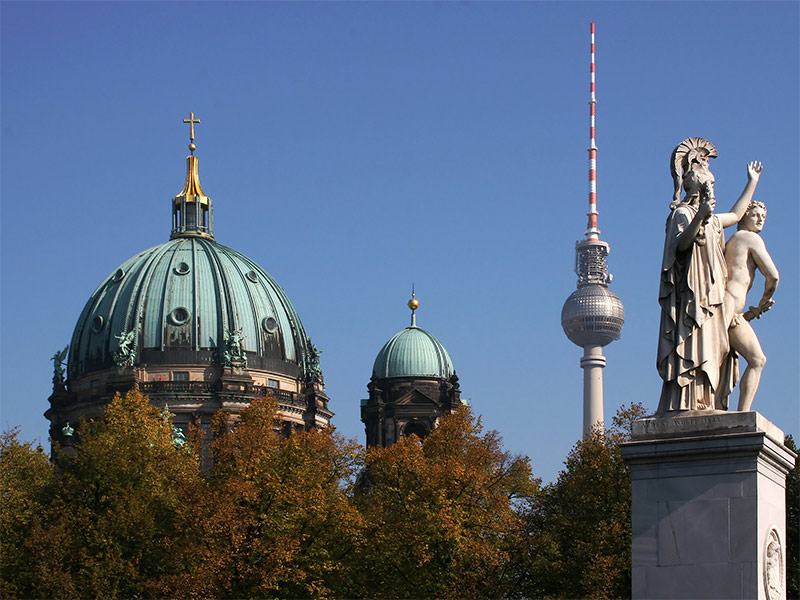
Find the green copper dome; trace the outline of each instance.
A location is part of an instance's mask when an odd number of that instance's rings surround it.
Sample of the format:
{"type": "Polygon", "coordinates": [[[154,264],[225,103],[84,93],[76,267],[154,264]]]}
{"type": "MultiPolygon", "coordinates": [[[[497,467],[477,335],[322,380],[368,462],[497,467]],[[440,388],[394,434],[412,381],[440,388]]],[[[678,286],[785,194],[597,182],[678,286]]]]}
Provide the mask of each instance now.
{"type": "Polygon", "coordinates": [[[318,375],[318,353],[308,339],[298,316],[283,290],[258,264],[235,250],[217,243],[213,235],[213,213],[211,200],[201,189],[192,135],[185,185],[172,201],[172,232],[170,241],[144,251],[127,260],[108,276],[90,297],[76,325],[70,346],[68,376],[71,381],[86,374],[114,367],[165,365],[198,367],[220,365],[245,367],[301,379],[318,375]]]}
{"type": "Polygon", "coordinates": [[[409,377],[430,377],[446,379],[453,375],[455,370],[449,354],[436,337],[427,331],[418,327],[412,322],[411,326],[395,334],[383,347],[377,355],[373,368],[373,376],[378,378],[409,377]]]}
{"type": "Polygon", "coordinates": [[[281,287],[253,260],[215,240],[213,230],[214,215],[211,197],[205,195],[200,185],[193,126],[200,121],[189,112],[190,140],[185,183],[179,193],[172,198],[172,227],[169,241],[135,254],[110,273],[93,292],[80,314],[69,346],[66,379],[61,365],[66,351],[54,355],[53,390],[45,416],[51,422],[50,437],[66,448],[74,444],[69,426],[82,418],[97,419],[117,392],[138,388],[154,405],[170,411],[175,426],[184,432],[191,426],[209,428],[214,414],[222,410],[233,423],[240,418],[243,410],[254,401],[267,395],[276,399],[281,431],[287,435],[293,430],[327,427],[334,414],[330,411],[319,361],[320,353],[307,336],[299,316],[281,287]]]}
{"type": "Polygon", "coordinates": [[[250,368],[259,368],[295,376],[302,376],[309,354],[309,343],[299,318],[288,298],[278,284],[255,262],[234,250],[217,243],[209,236],[183,236],[144,251],[124,262],[103,281],[86,304],[75,328],[70,349],[68,372],[70,378],[113,366],[119,355],[122,338],[130,335],[133,356],[129,364],[209,364],[221,362],[229,332],[240,331],[241,348],[247,356],[250,368]]]}

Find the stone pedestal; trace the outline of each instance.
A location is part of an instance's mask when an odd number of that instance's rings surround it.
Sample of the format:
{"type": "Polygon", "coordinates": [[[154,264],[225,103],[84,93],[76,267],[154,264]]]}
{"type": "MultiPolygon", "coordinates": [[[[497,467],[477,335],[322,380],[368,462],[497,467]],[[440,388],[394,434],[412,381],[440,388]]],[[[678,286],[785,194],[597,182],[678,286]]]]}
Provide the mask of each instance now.
{"type": "Polygon", "coordinates": [[[634,423],[632,441],[622,446],[622,454],[632,470],[632,594],[634,599],[773,599],[786,597],[786,551],[785,476],[794,466],[796,456],[783,445],[784,433],[757,412],[702,411],[677,413],[673,416],[644,418],[634,423]]]}

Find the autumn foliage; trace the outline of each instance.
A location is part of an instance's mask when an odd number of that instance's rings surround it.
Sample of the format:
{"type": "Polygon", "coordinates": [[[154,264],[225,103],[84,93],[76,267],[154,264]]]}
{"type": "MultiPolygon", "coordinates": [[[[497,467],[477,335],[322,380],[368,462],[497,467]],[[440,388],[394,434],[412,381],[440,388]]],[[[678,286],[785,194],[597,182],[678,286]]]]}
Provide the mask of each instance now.
{"type": "Polygon", "coordinates": [[[0,475],[4,504],[0,519],[3,536],[1,589],[4,597],[73,598],[80,597],[110,598],[138,596],[147,581],[162,570],[168,557],[168,540],[179,534],[176,525],[177,510],[184,501],[184,490],[200,478],[195,458],[190,452],[173,446],[171,424],[138,393],[131,393],[110,403],[104,419],[90,426],[82,422],[76,433],[81,440],[79,453],[71,460],[56,451],[57,469],[26,444],[19,444],[13,434],[3,439],[0,475]],[[24,504],[33,509],[28,520],[19,522],[13,508],[4,503],[8,495],[20,496],[24,489],[24,504]],[[6,459],[15,456],[15,464],[6,459]]]}
{"type": "Polygon", "coordinates": [[[504,453],[497,433],[485,433],[466,407],[448,418],[423,442],[412,436],[389,449],[366,450],[329,429],[281,435],[276,431],[277,406],[270,397],[253,403],[235,424],[217,414],[209,437],[198,430],[190,432],[188,444],[176,445],[169,414],[154,407],[137,390],[113,399],[103,419],[77,427],[78,451],[68,456],[57,449],[52,463],[42,450],[20,441],[14,431],[0,439],[0,536],[0,595],[5,598],[312,598],[347,597],[494,597],[510,594],[507,575],[524,522],[514,504],[537,490],[527,460],[504,453]]]}
{"type": "Polygon", "coordinates": [[[525,597],[546,598],[625,598],[631,595],[630,565],[631,561],[631,488],[629,471],[620,454],[619,445],[628,440],[631,422],[645,414],[642,404],[633,404],[620,410],[614,418],[612,427],[605,431],[597,429],[576,444],[566,458],[565,466],[555,482],[545,487],[533,500],[526,511],[529,539],[519,585],[525,597]]]}
{"type": "MultiPolygon", "coordinates": [[[[800,464],[787,475],[786,484],[787,495],[786,516],[787,548],[787,597],[791,600],[800,600],[800,464]]],[[[800,453],[796,443],[792,436],[788,435],[785,441],[786,447],[796,454],[800,453]]]]}
{"type": "Polygon", "coordinates": [[[352,591],[358,596],[420,598],[462,597],[502,597],[513,593],[509,572],[522,536],[524,522],[514,509],[516,502],[533,494],[537,490],[527,459],[512,456],[502,450],[501,442],[496,432],[483,433],[480,422],[465,408],[446,418],[422,443],[416,436],[407,437],[389,448],[372,448],[367,452],[364,482],[354,498],[366,523],[367,541],[361,552],[360,588],[352,591]]]}
{"type": "Polygon", "coordinates": [[[640,405],[621,410],[610,430],[596,433],[574,445],[556,482],[543,487],[533,475],[528,459],[507,453],[497,432],[487,432],[466,406],[443,419],[424,441],[412,435],[389,448],[364,448],[329,429],[281,435],[276,430],[277,406],[272,398],[255,401],[235,424],[219,413],[209,434],[191,430],[188,444],[176,444],[170,417],[135,391],[113,399],[103,419],[77,427],[78,451],[68,456],[57,449],[53,460],[9,431],[0,440],[0,598],[606,598],[630,596],[630,485],[627,469],[618,452],[631,420],[643,413],[640,405]]]}
{"type": "Polygon", "coordinates": [[[180,528],[193,534],[172,540],[171,572],[149,582],[148,588],[153,596],[174,597],[222,598],[287,597],[292,598],[331,597],[347,575],[345,557],[361,542],[362,518],[349,501],[349,489],[358,465],[359,447],[340,438],[332,429],[296,433],[285,439],[275,431],[276,406],[272,398],[255,402],[243,413],[241,422],[232,428],[221,413],[214,420],[215,437],[210,442],[214,459],[209,475],[176,513],[180,528]]]}

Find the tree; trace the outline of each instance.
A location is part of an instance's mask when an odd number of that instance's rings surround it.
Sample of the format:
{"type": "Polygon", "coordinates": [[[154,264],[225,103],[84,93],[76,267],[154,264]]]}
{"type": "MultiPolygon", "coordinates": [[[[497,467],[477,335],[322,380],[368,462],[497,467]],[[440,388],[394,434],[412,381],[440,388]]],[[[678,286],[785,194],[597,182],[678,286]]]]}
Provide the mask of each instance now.
{"type": "Polygon", "coordinates": [[[422,441],[412,435],[387,448],[369,448],[366,457],[366,469],[355,499],[367,525],[366,544],[362,547],[359,559],[361,567],[354,582],[360,589],[349,589],[349,595],[376,597],[444,598],[449,597],[499,597],[511,592],[510,565],[517,558],[523,523],[514,510],[517,501],[535,492],[538,483],[533,479],[527,458],[514,457],[502,449],[501,439],[496,432],[483,433],[481,424],[466,406],[441,419],[436,429],[422,441]]]}
{"type": "Polygon", "coordinates": [[[47,571],[42,568],[42,560],[47,554],[47,549],[41,546],[42,519],[46,516],[55,473],[42,447],[35,448],[28,442],[21,443],[18,439],[18,429],[0,435],[0,541],[0,596],[7,598],[42,595],[37,591],[40,577],[47,571]]]}
{"type": "MultiPolygon", "coordinates": [[[[786,534],[787,586],[787,598],[794,600],[800,599],[800,465],[796,465],[794,469],[786,477],[786,534]]],[[[798,448],[792,436],[788,435],[785,440],[785,446],[798,455],[798,448]]]]}
{"type": "Polygon", "coordinates": [[[620,454],[619,445],[629,439],[630,423],[646,413],[640,403],[619,409],[609,430],[596,429],[573,447],[556,482],[544,488],[529,505],[527,511],[529,543],[527,561],[520,574],[519,588],[526,597],[580,597],[605,598],[630,597],[631,523],[630,506],[631,488],[629,471],[620,454]]]}
{"type": "Polygon", "coordinates": [[[79,450],[72,459],[56,451],[59,470],[55,470],[43,459],[33,460],[25,448],[6,438],[3,450],[4,494],[16,498],[10,505],[3,505],[3,568],[4,586],[9,596],[60,598],[89,597],[134,597],[140,595],[148,579],[159,575],[169,568],[168,541],[182,535],[175,527],[175,510],[185,499],[185,490],[200,482],[196,457],[190,448],[175,448],[171,420],[134,389],[123,396],[117,395],[108,406],[102,419],[91,423],[84,421],[78,426],[79,450]],[[38,483],[25,491],[24,480],[32,471],[38,483]],[[37,516],[25,519],[25,506],[37,511],[37,516]],[[13,574],[21,562],[19,558],[27,564],[19,575],[13,574]],[[26,504],[19,500],[27,494],[26,504]]]}
{"type": "Polygon", "coordinates": [[[152,594],[161,596],[242,598],[247,597],[324,597],[333,595],[347,583],[347,557],[361,541],[361,517],[349,501],[348,490],[360,451],[355,444],[344,440],[331,428],[319,431],[296,432],[286,439],[276,431],[277,407],[274,398],[255,400],[241,415],[241,422],[232,425],[221,412],[214,419],[215,438],[209,441],[214,458],[208,486],[202,489],[178,510],[180,529],[193,532],[191,539],[181,539],[171,545],[173,562],[184,565],[182,572],[165,576],[148,584],[152,594]]]}

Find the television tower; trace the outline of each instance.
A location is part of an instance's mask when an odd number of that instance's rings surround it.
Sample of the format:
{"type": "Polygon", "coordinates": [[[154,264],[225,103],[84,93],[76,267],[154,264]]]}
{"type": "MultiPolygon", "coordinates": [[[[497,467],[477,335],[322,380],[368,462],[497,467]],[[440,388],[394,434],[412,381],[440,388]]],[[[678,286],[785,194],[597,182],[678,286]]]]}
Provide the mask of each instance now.
{"type": "Polygon", "coordinates": [[[595,22],[591,26],[590,140],[589,153],[589,199],[588,224],[584,240],[576,241],[576,259],[575,270],[578,277],[577,290],[570,295],[562,308],[561,321],[566,335],[571,341],[585,350],[579,364],[584,369],[583,412],[583,433],[585,437],[596,426],[603,427],[603,389],[602,370],[607,362],[602,353],[602,347],[619,338],[624,321],[624,310],[621,300],[607,287],[613,277],[608,273],[607,258],[610,251],[609,244],[599,239],[597,200],[597,147],[595,141],[595,115],[596,111],[595,82],[595,22]]]}

